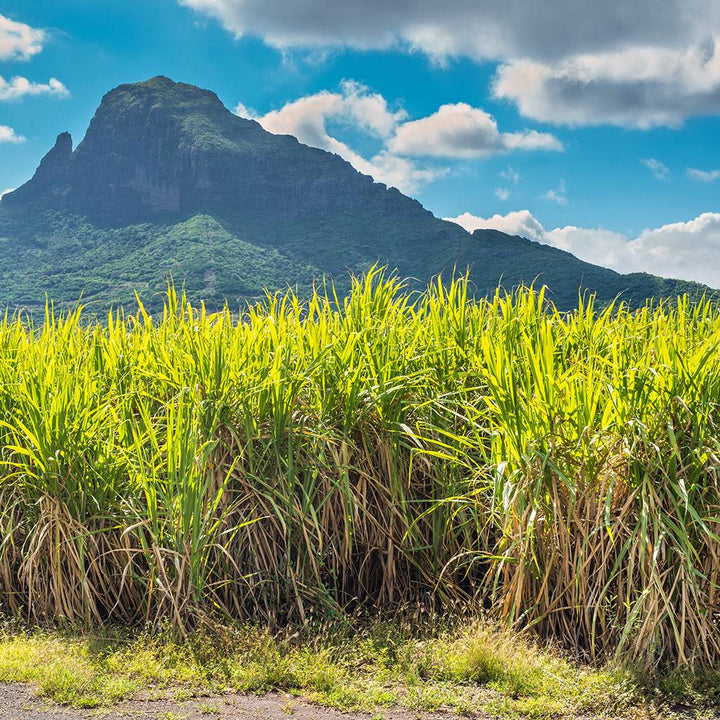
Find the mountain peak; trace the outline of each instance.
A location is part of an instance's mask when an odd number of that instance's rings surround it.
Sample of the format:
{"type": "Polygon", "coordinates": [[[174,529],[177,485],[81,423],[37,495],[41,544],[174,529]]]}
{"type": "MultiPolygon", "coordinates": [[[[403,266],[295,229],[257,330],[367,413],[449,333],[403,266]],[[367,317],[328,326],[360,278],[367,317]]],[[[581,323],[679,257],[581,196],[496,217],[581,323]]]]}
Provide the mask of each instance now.
{"type": "Polygon", "coordinates": [[[68,155],[72,153],[72,135],[68,132],[63,132],[58,135],[53,150],[64,155],[68,155]]]}
{"type": "Polygon", "coordinates": [[[156,107],[163,106],[176,112],[184,109],[190,108],[197,111],[202,109],[229,112],[214,92],[193,85],[175,81],[165,76],[159,75],[144,81],[120,85],[104,95],[98,113],[106,107],[110,107],[114,110],[138,111],[144,102],[156,107]]]}
{"type": "Polygon", "coordinates": [[[44,156],[31,180],[16,190],[3,196],[1,202],[6,205],[17,205],[33,201],[37,197],[54,198],[57,202],[57,194],[66,186],[71,165],[73,150],[73,142],[70,133],[64,132],[57,136],[56,142],[49,152],[44,156]]]}
{"type": "Polygon", "coordinates": [[[213,92],[160,76],[138,83],[121,85],[104,95],[85,136],[73,153],[70,136],[60,138],[33,178],[7,199],[12,204],[24,203],[84,216],[103,226],[120,227],[139,222],[182,220],[196,213],[219,213],[227,217],[297,216],[309,212],[343,212],[349,207],[383,213],[396,212],[398,204],[420,208],[418,203],[354,170],[351,165],[336,155],[300,144],[295,137],[269,134],[257,122],[239,117],[230,112],[213,92]]]}
{"type": "MultiPolygon", "coordinates": [[[[172,87],[184,84],[173,80],[167,76],[161,75],[157,75],[146,80],[128,84],[128,85],[138,87],[146,86],[149,87],[153,86],[168,87],[172,87]]],[[[188,87],[197,87],[189,85],[188,87]]]]}
{"type": "Polygon", "coordinates": [[[237,117],[226,108],[215,93],[158,75],[146,81],[118,86],[103,97],[83,140],[73,153],[71,137],[66,134],[61,135],[31,180],[7,198],[9,204],[28,203],[88,216],[104,224],[121,225],[163,214],[182,214],[206,208],[214,187],[221,193],[226,180],[216,169],[227,165],[232,152],[264,151],[268,134],[255,122],[237,117]]]}

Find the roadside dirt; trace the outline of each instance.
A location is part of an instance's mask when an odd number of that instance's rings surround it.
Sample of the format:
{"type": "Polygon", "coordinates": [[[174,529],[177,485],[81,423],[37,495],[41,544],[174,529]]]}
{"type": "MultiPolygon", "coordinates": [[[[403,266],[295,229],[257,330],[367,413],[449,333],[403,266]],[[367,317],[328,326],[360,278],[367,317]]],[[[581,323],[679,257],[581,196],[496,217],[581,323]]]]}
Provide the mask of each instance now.
{"type": "Polygon", "coordinates": [[[362,713],[344,713],[313,705],[289,695],[271,694],[261,696],[232,694],[183,701],[161,700],[134,700],[122,703],[110,709],[81,710],[59,706],[36,697],[31,687],[15,684],[0,684],[0,720],[290,720],[369,720],[374,717],[390,720],[449,720],[457,716],[444,713],[420,713],[398,710],[389,710],[373,715],[362,713]]]}
{"type": "MultiPolygon", "coordinates": [[[[383,709],[375,713],[342,712],[315,705],[291,695],[279,693],[260,695],[246,695],[231,693],[219,696],[193,698],[187,701],[138,699],[121,703],[111,708],[83,709],[64,707],[37,697],[30,686],[18,684],[0,684],[0,720],[290,720],[412,720],[457,720],[460,716],[451,712],[426,713],[401,709],[383,709]]],[[[667,713],[651,716],[657,720],[720,720],[720,710],[699,713],[691,708],[677,706],[667,713]]],[[[489,720],[490,716],[475,713],[471,720],[489,720]]],[[[574,720],[601,720],[590,716],[579,716],[574,720]]]]}

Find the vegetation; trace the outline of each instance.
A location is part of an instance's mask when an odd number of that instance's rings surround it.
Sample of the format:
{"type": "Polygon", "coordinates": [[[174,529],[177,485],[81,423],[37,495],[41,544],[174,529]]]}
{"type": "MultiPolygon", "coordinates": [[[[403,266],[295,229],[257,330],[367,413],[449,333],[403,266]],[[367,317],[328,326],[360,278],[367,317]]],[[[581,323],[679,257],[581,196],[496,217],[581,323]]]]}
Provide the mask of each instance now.
{"type": "Polygon", "coordinates": [[[83,217],[35,208],[26,213],[0,206],[0,250],[15,260],[0,271],[0,308],[26,309],[42,317],[46,298],[52,299],[57,309],[72,310],[81,299],[87,315],[104,316],[112,307],[134,307],[136,291],[149,313],[162,312],[168,277],[182,283],[189,301],[198,306],[203,301],[210,311],[220,311],[226,303],[235,312],[248,303],[262,301],[265,289],[284,292],[290,287],[305,301],[312,295],[313,278],[331,277],[340,295],[350,292],[348,268],[359,274],[368,271],[380,257],[389,258],[405,277],[416,278],[408,284],[414,291],[425,289],[428,279],[443,269],[472,267],[470,289],[474,297],[492,297],[501,280],[507,289],[538,280],[551,288],[547,294],[561,310],[574,308],[580,286],[597,291],[599,304],[608,304],[618,295],[637,308],[649,298],[665,298],[686,294],[696,298],[708,289],[696,283],[664,279],[642,273],[623,275],[581,261],[569,254],[546,245],[492,231],[481,231],[472,236],[451,223],[442,223],[423,210],[420,217],[383,218],[383,229],[359,212],[293,218],[222,217],[210,212],[116,228],[100,227],[83,217]],[[369,235],[394,238],[392,247],[369,241],[369,235]],[[448,233],[420,247],[417,240],[434,232],[448,233]]]}
{"type": "Polygon", "coordinates": [[[37,328],[17,316],[0,324],[0,600],[6,613],[34,622],[145,625],[168,621],[184,634],[212,615],[300,625],[364,610],[386,612],[405,606],[444,610],[474,603],[484,605],[504,627],[524,627],[594,662],[617,658],[636,665],[711,668],[720,655],[718,575],[720,372],[720,315],[712,303],[683,300],[630,312],[621,304],[597,312],[589,299],[564,316],[532,289],[471,303],[464,278],[409,296],[399,281],[373,269],[343,301],[322,290],[304,304],[291,294],[272,296],[237,320],[226,310],[215,315],[189,305],[170,290],[163,318],[116,313],[104,323],[84,323],[80,310],[58,318],[50,310],[37,328]]]}
{"type": "Polygon", "coordinates": [[[321,274],[317,269],[287,258],[275,249],[262,247],[243,241],[240,234],[232,234],[211,216],[199,215],[173,225],[147,223],[119,229],[98,228],[81,218],[55,212],[35,213],[30,221],[24,216],[0,211],[0,248],[15,258],[13,266],[1,271],[0,303],[2,307],[23,307],[42,316],[46,299],[50,297],[58,309],[71,310],[81,298],[87,314],[103,316],[112,307],[134,304],[134,292],[140,293],[147,310],[162,311],[168,277],[181,278],[191,300],[219,311],[227,303],[236,310],[248,301],[258,301],[264,297],[263,288],[297,288],[306,296],[311,292],[313,274],[321,274]]]}
{"type": "MultiPolygon", "coordinates": [[[[465,714],[476,712],[504,716],[575,716],[579,713],[598,712],[617,718],[645,716],[651,705],[629,672],[581,669],[556,654],[540,651],[526,642],[478,623],[460,628],[440,627],[431,632],[427,617],[420,623],[364,624],[362,631],[343,625],[307,628],[300,638],[275,635],[245,627],[195,635],[188,641],[179,641],[170,631],[159,635],[144,634],[131,638],[118,634],[77,635],[42,632],[0,635],[0,681],[31,682],[42,696],[80,708],[112,704],[143,691],[145,695],[183,700],[196,695],[218,694],[228,690],[262,693],[280,689],[335,708],[371,711],[390,706],[403,706],[418,710],[450,709],[465,714]]],[[[205,703],[212,715],[213,700],[205,703]]]]}

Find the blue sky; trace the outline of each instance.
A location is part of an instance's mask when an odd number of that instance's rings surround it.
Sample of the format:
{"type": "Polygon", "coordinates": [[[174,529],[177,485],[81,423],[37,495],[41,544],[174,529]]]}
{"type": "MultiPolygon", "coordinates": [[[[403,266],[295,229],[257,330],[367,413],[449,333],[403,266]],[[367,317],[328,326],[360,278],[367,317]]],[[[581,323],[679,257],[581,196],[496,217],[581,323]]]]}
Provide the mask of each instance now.
{"type": "Polygon", "coordinates": [[[27,180],[60,131],[69,130],[79,143],[103,94],[116,85],[161,74],[214,90],[229,108],[258,119],[268,130],[296,134],[304,141],[340,153],[360,169],[415,196],[437,216],[460,219],[468,228],[493,226],[567,249],[589,260],[625,270],[644,270],[720,284],[720,172],[720,83],[719,14],[715,0],[637,0],[632,6],[612,0],[599,8],[588,0],[552,0],[538,20],[534,0],[491,3],[478,0],[334,0],[199,0],[151,0],[141,3],[113,0],[4,0],[0,13],[0,193],[27,180]]]}

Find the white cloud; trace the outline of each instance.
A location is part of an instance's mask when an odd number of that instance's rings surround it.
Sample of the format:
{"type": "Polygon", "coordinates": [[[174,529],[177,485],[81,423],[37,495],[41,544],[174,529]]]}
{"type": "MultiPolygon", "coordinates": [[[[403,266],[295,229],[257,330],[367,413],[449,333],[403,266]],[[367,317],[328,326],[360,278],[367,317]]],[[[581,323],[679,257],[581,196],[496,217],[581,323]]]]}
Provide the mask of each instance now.
{"type": "Polygon", "coordinates": [[[0,143],[23,143],[26,139],[24,136],[16,134],[15,130],[12,128],[4,125],[0,125],[0,143]]]}
{"type": "Polygon", "coordinates": [[[515,171],[513,167],[509,165],[507,168],[500,173],[500,177],[515,185],[517,185],[521,178],[520,174],[516,171],[515,171]]]}
{"type": "Polygon", "coordinates": [[[255,119],[269,132],[286,135],[294,135],[300,142],[335,153],[347,161],[357,170],[406,193],[413,193],[445,174],[446,169],[420,167],[409,160],[396,156],[384,149],[367,159],[345,143],[330,134],[327,127],[328,120],[342,124],[356,131],[377,139],[384,143],[398,124],[407,117],[404,110],[393,110],[382,96],[357,83],[348,81],[341,84],[340,92],[325,91],[301,98],[261,116],[240,103],[235,109],[235,114],[255,119]]]}
{"type": "Polygon", "coordinates": [[[25,24],[13,20],[0,14],[0,60],[27,60],[41,52],[46,35],[42,30],[35,29],[25,24]]]}
{"type": "Polygon", "coordinates": [[[658,228],[645,230],[634,238],[600,229],[586,229],[570,227],[554,230],[546,234],[545,241],[555,246],[569,251],[588,261],[603,264],[622,272],[645,271],[659,275],[703,282],[713,287],[720,287],[720,213],[705,213],[692,220],[669,224],[658,228]]]}
{"type": "Polygon", "coordinates": [[[545,231],[542,225],[532,215],[528,210],[510,212],[506,215],[497,214],[489,218],[475,216],[467,212],[454,218],[443,218],[447,220],[459,224],[469,232],[473,232],[478,229],[495,229],[510,235],[517,235],[539,241],[543,238],[545,231]]]}
{"type": "Polygon", "coordinates": [[[557,188],[549,190],[541,196],[544,199],[549,200],[563,206],[568,205],[568,200],[566,194],[567,193],[565,180],[561,180],[557,188]]]}
{"type": "Polygon", "coordinates": [[[646,129],[657,126],[678,127],[688,116],[720,114],[720,55],[715,44],[720,32],[718,25],[715,37],[709,36],[707,30],[696,43],[682,47],[630,45],[618,50],[569,56],[550,63],[524,59],[512,59],[498,69],[493,85],[493,93],[497,98],[513,101],[524,116],[541,121],[571,126],[608,124],[646,129]]]}
{"type": "Polygon", "coordinates": [[[355,82],[344,81],[339,92],[324,91],[300,98],[264,115],[259,114],[240,103],[235,109],[236,114],[257,120],[268,132],[293,135],[305,144],[321,148],[340,155],[358,170],[407,193],[413,193],[447,173],[447,168],[417,164],[411,157],[467,159],[483,157],[512,150],[559,150],[563,147],[554,136],[529,130],[518,133],[500,133],[493,117],[483,111],[464,104],[443,106],[431,116],[417,120],[409,120],[405,110],[391,107],[384,97],[355,82]],[[378,142],[381,149],[369,159],[334,135],[327,127],[331,122],[378,142]]]}
{"type": "Polygon", "coordinates": [[[494,193],[496,197],[503,201],[507,201],[511,195],[510,190],[506,188],[501,188],[499,187],[495,189],[494,193]]]}
{"type": "Polygon", "coordinates": [[[500,133],[494,118],[487,112],[464,103],[442,105],[434,114],[422,119],[406,122],[399,126],[389,144],[390,150],[401,155],[420,156],[430,156],[463,159],[477,158],[517,150],[562,150],[563,146],[555,136],[531,130],[513,133],[500,133]]]}
{"type": "Polygon", "coordinates": [[[250,119],[254,119],[258,117],[259,113],[253,109],[248,107],[241,102],[238,102],[234,110],[234,114],[242,118],[250,119]]]}
{"type": "Polygon", "coordinates": [[[342,141],[330,134],[327,127],[329,120],[381,141],[384,145],[396,126],[408,117],[403,109],[393,110],[382,96],[355,82],[348,81],[341,84],[341,92],[325,91],[290,102],[281,108],[261,116],[239,103],[235,110],[236,114],[255,119],[270,133],[293,135],[305,144],[324,149],[337,154],[349,162],[359,171],[372,176],[375,180],[397,188],[406,193],[413,193],[446,173],[444,168],[421,167],[409,160],[391,153],[384,147],[372,157],[366,158],[342,141]]]}
{"type": "MultiPolygon", "coordinates": [[[[319,138],[325,135],[325,122],[329,119],[344,122],[378,138],[387,138],[400,121],[404,120],[407,116],[404,110],[393,111],[381,95],[369,92],[368,88],[351,81],[346,81],[341,84],[341,92],[333,93],[326,91],[304,97],[289,103],[279,110],[270,112],[262,117],[262,124],[269,132],[292,134],[297,136],[298,132],[319,138]]],[[[248,110],[241,105],[235,111],[248,115],[248,110]]]]}
{"type": "Polygon", "coordinates": [[[632,240],[623,234],[602,228],[581,228],[573,226],[567,226],[544,233],[539,240],[544,243],[569,252],[586,261],[612,268],[620,272],[646,271],[663,276],[676,276],[676,269],[670,264],[653,262],[653,248],[640,248],[637,240],[632,240]]]}
{"type": "Polygon", "coordinates": [[[639,160],[641,161],[639,162],[650,170],[653,178],[659,180],[668,180],[670,176],[670,169],[662,162],[654,158],[647,158],[639,160]]]}
{"type": "Polygon", "coordinates": [[[691,178],[703,182],[712,182],[720,178],[720,170],[705,171],[693,168],[687,168],[686,174],[691,178]]]}
{"type": "Polygon", "coordinates": [[[515,234],[565,250],[588,262],[612,268],[620,272],[648,272],[660,276],[697,281],[720,289],[720,213],[705,213],[687,222],[678,222],[643,231],[634,237],[602,228],[584,228],[569,226],[548,231],[527,209],[487,218],[478,217],[465,213],[455,218],[445,218],[461,225],[470,231],[480,228],[496,229],[511,234],[515,234]]]}
{"type": "Polygon", "coordinates": [[[434,181],[447,174],[448,170],[444,168],[423,168],[404,158],[398,157],[383,150],[369,159],[364,158],[340,142],[338,149],[342,150],[345,154],[337,152],[360,172],[372,176],[376,181],[384,183],[391,187],[395,187],[407,194],[412,194],[434,181]]]}
{"type": "Polygon", "coordinates": [[[47,83],[37,83],[30,81],[26,78],[17,76],[8,81],[0,75],[0,101],[16,100],[25,96],[46,95],[58,97],[69,97],[69,92],[65,85],[55,78],[51,78],[47,83]]]}

